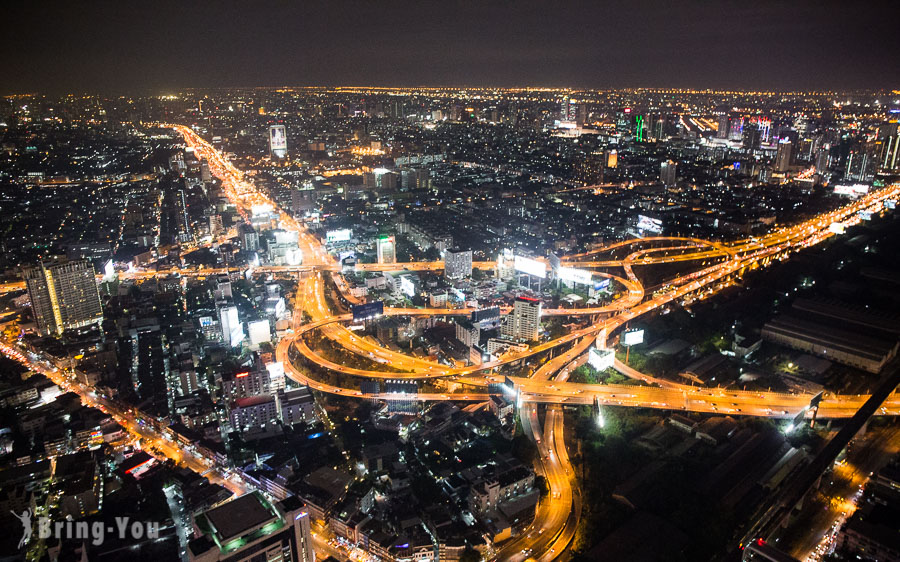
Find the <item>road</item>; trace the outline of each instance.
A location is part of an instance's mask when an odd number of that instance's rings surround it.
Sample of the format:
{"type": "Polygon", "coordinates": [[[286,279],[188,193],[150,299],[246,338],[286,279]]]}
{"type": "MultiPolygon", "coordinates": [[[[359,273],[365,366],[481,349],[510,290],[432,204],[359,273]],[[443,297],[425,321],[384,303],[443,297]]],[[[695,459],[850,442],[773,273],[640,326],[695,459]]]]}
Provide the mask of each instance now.
{"type": "MultiPolygon", "coordinates": [[[[334,314],[325,301],[324,270],[334,275],[336,287],[350,302],[355,302],[341,278],[338,265],[315,236],[261,193],[217,150],[186,126],[171,125],[199,155],[208,159],[211,172],[222,181],[223,189],[244,217],[256,207],[270,207],[279,219],[279,227],[298,232],[304,265],[292,268],[258,268],[260,273],[290,274],[315,271],[315,275],[300,275],[294,320],[294,333],[278,342],[276,353],[291,378],[324,392],[370,398],[392,399],[391,394],[364,394],[356,389],[339,387],[317,381],[295,364],[300,356],[324,369],[365,378],[407,378],[412,379],[447,378],[472,388],[471,394],[421,393],[418,400],[486,400],[485,385],[500,380],[484,372],[558,348],[564,350],[539,369],[533,378],[511,377],[523,403],[520,413],[537,439],[540,429],[536,421],[537,403],[549,404],[541,446],[543,467],[551,487],[551,501],[542,502],[535,524],[537,531],[530,548],[539,559],[554,559],[567,544],[568,526],[561,516],[565,510],[567,520],[573,501],[570,470],[563,440],[561,404],[599,404],[786,418],[793,418],[808,405],[810,396],[765,392],[727,391],[695,388],[666,381],[663,386],[622,386],[577,384],[565,381],[566,366],[595,343],[605,345],[607,338],[626,323],[669,304],[705,296],[728,284],[729,278],[751,267],[759,267],[833,236],[835,222],[847,227],[857,223],[860,210],[880,211],[882,200],[896,197],[900,189],[896,184],[870,193],[847,205],[794,226],[777,229],[767,235],[726,244],[692,238],[662,237],[618,242],[563,260],[570,267],[621,269],[625,276],[613,276],[625,291],[607,307],[545,311],[549,315],[580,315],[596,318],[595,322],[555,339],[480,365],[460,367],[392,351],[347,329],[350,315],[334,314]],[[321,356],[307,344],[306,336],[316,330],[349,352],[395,368],[401,373],[349,367],[321,356]],[[653,295],[646,295],[633,268],[674,262],[699,262],[701,268],[665,282],[653,295]],[[621,249],[628,254],[621,259],[592,259],[599,254],[610,254],[621,249]],[[302,323],[302,312],[309,314],[310,322],[302,323]],[[562,375],[551,383],[548,379],[555,374],[562,375]]],[[[819,409],[818,417],[851,417],[867,398],[863,396],[826,396],[819,409]]],[[[401,264],[363,264],[359,270],[441,270],[442,262],[416,262],[401,264]]],[[[386,309],[385,315],[455,316],[470,312],[464,309],[386,309]]],[[[893,394],[885,403],[880,414],[900,414],[900,400],[893,394]]],[[[211,275],[215,270],[177,271],[187,275],[211,275]]],[[[135,273],[148,276],[172,273],[155,271],[135,273]]],[[[478,262],[475,267],[490,268],[494,262],[478,262]]],[[[609,276],[613,274],[594,271],[592,275],[609,276]]]]}

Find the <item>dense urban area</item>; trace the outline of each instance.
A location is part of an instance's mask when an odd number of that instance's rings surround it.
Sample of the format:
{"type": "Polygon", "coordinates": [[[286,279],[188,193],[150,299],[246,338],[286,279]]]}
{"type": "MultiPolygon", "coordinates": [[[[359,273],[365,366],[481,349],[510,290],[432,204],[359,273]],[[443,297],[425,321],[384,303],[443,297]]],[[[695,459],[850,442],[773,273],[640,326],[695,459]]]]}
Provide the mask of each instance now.
{"type": "Polygon", "coordinates": [[[0,560],[477,562],[481,561],[900,561],[900,358],[900,227],[895,208],[900,195],[900,91],[771,92],[647,89],[610,90],[345,87],[189,90],[141,97],[12,95],[0,99],[0,517],[0,560]]]}

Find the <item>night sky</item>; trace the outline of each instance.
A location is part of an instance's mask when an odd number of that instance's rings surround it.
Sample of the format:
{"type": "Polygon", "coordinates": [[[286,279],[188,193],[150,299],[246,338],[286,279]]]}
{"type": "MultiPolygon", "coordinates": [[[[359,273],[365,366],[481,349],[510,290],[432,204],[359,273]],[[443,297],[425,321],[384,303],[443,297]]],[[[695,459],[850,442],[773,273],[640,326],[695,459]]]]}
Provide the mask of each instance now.
{"type": "Polygon", "coordinates": [[[320,0],[217,2],[193,1],[93,1],[57,3],[23,0],[3,3],[1,92],[79,93],[168,92],[187,87],[342,85],[423,86],[461,85],[470,86],[664,87],[759,89],[842,89],[900,87],[900,34],[896,33],[897,4],[892,2],[768,1],[522,1],[374,1],[320,0]]]}

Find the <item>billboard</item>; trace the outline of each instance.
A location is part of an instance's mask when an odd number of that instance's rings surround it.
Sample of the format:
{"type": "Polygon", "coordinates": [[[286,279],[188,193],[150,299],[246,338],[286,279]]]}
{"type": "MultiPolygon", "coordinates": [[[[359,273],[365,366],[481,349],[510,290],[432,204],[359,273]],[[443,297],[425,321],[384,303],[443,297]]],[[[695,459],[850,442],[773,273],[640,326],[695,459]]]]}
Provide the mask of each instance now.
{"type": "Polygon", "coordinates": [[[546,278],[546,265],[536,260],[516,255],[514,256],[514,270],[541,278],[546,278]]]}
{"type": "Polygon", "coordinates": [[[594,283],[594,291],[604,290],[609,288],[611,284],[611,279],[605,278],[594,283]]]}
{"type": "Polygon", "coordinates": [[[892,210],[896,208],[896,200],[890,199],[885,199],[884,204],[885,208],[890,209],[892,210]]]}
{"type": "Polygon", "coordinates": [[[374,301],[374,302],[358,305],[351,306],[354,321],[367,320],[382,315],[384,311],[384,305],[383,301],[374,301]]]}
{"type": "Polygon", "coordinates": [[[592,283],[592,271],[568,267],[560,267],[558,270],[558,277],[560,280],[589,285],[592,283]]]}
{"type": "Polygon", "coordinates": [[[352,232],[351,229],[340,229],[338,230],[331,230],[326,232],[326,243],[345,242],[350,240],[352,236],[352,232]]]}
{"type": "Polygon", "coordinates": [[[589,351],[588,362],[592,367],[598,371],[602,371],[613,366],[615,355],[614,350],[610,349],[599,349],[592,346],[589,351]]]}
{"type": "Polygon", "coordinates": [[[283,125],[273,125],[269,127],[269,136],[270,150],[272,155],[279,158],[282,158],[286,156],[286,150],[287,146],[285,126],[283,125]]]}
{"type": "Polygon", "coordinates": [[[872,218],[873,213],[869,210],[860,210],[858,213],[859,218],[862,220],[866,221],[870,221],[872,218]]]}
{"type": "Polygon", "coordinates": [[[631,330],[623,333],[622,338],[622,345],[628,346],[637,345],[643,343],[644,339],[644,329],[638,330],[631,330]]]}
{"type": "Polygon", "coordinates": [[[658,234],[663,232],[663,228],[662,221],[658,219],[653,218],[643,215],[638,215],[638,219],[637,228],[641,230],[658,234]]]}
{"type": "Polygon", "coordinates": [[[839,234],[845,234],[845,225],[841,223],[835,222],[830,224],[829,229],[832,233],[839,234]]]}
{"type": "Polygon", "coordinates": [[[501,315],[500,307],[490,307],[485,309],[476,310],[471,313],[471,321],[474,323],[478,323],[499,319],[501,315]]]}

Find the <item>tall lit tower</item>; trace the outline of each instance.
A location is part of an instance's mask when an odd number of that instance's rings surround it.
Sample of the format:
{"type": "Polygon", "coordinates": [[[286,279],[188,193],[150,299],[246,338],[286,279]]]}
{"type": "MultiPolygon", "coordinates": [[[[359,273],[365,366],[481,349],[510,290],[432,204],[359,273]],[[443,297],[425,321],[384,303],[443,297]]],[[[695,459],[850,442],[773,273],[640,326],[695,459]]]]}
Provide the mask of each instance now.
{"type": "Polygon", "coordinates": [[[33,313],[39,332],[44,335],[61,334],[64,330],[78,328],[101,322],[103,317],[94,269],[90,262],[86,260],[73,261],[48,264],[41,262],[39,266],[27,268],[23,271],[32,307],[33,313]]]}
{"type": "Polygon", "coordinates": [[[789,169],[791,161],[792,145],[790,140],[786,139],[782,139],[778,145],[775,161],[775,171],[780,172],[785,172],[789,169]]]}

